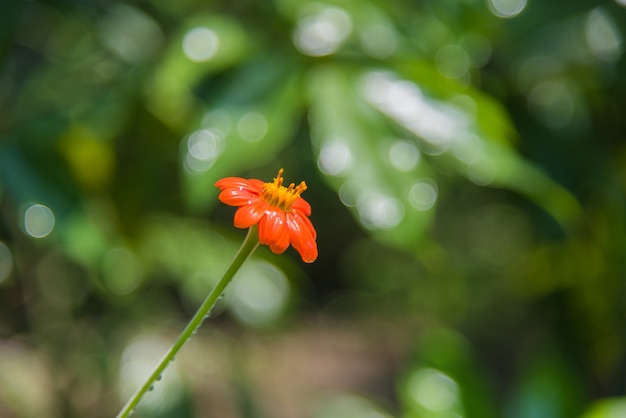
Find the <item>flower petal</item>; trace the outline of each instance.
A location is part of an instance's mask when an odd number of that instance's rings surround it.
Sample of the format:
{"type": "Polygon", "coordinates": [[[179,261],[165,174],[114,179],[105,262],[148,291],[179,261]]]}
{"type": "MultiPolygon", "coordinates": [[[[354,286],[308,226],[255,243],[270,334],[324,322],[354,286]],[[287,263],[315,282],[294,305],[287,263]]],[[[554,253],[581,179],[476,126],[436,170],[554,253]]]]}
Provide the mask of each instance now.
{"type": "Polygon", "coordinates": [[[250,204],[260,199],[259,195],[248,190],[234,189],[229,188],[224,190],[220,193],[218,197],[220,201],[228,205],[233,206],[241,206],[250,204]]]}
{"type": "Polygon", "coordinates": [[[266,202],[260,201],[253,202],[252,204],[239,207],[236,212],[234,218],[234,226],[238,228],[247,228],[253,225],[258,223],[265,214],[266,209],[270,207],[266,202]]]}
{"type": "Polygon", "coordinates": [[[263,191],[263,187],[265,183],[265,182],[262,181],[257,179],[248,179],[247,181],[252,190],[258,191],[261,194],[263,191]]]}
{"type": "MultiPolygon", "coordinates": [[[[312,223],[308,217],[301,213],[298,213],[299,220],[301,220],[303,224],[304,224],[311,234],[314,240],[317,236],[316,231],[312,223]]],[[[293,212],[299,212],[294,210],[293,212]]]]}
{"type": "Polygon", "coordinates": [[[238,188],[240,189],[249,188],[249,181],[243,178],[237,177],[228,177],[218,180],[214,185],[222,189],[231,188],[238,188]]]}
{"type": "Polygon", "coordinates": [[[298,251],[303,261],[309,263],[314,262],[318,255],[317,246],[315,240],[315,231],[307,217],[299,211],[293,211],[286,214],[287,225],[289,232],[289,238],[293,247],[298,251]]]}
{"type": "MultiPolygon", "coordinates": [[[[305,262],[313,262],[318,256],[316,240],[316,232],[308,217],[311,213],[311,207],[308,202],[298,196],[306,187],[302,181],[301,186],[285,188],[276,177],[273,183],[265,183],[257,179],[246,179],[239,177],[228,177],[217,181],[215,185],[220,188],[219,200],[226,204],[238,207],[234,219],[234,225],[239,228],[248,228],[258,223],[259,228],[259,240],[261,244],[268,245],[274,253],[279,254],[283,252],[292,244],[305,262]],[[284,196],[280,193],[293,193],[288,200],[284,200],[284,205],[277,205],[271,196],[270,190],[266,190],[268,184],[278,189],[279,203],[283,201],[284,196]]],[[[277,177],[281,178],[282,168],[277,177]]]]}
{"type": "Polygon", "coordinates": [[[214,184],[221,189],[221,191],[218,197],[221,202],[233,206],[241,206],[251,204],[255,199],[259,199],[262,192],[262,181],[253,179],[249,180],[237,177],[230,177],[219,180],[214,184]]]}
{"type": "Polygon", "coordinates": [[[266,211],[265,215],[259,222],[259,238],[261,244],[268,245],[275,243],[282,237],[286,228],[285,212],[279,209],[270,208],[272,209],[266,211]]]}
{"type": "Polygon", "coordinates": [[[238,177],[228,177],[223,179],[218,180],[214,185],[218,187],[222,190],[230,189],[243,190],[248,190],[254,193],[261,194],[263,187],[263,182],[257,179],[245,179],[238,177]]]}
{"type": "Polygon", "coordinates": [[[285,222],[285,226],[286,227],[282,228],[282,232],[280,238],[274,243],[269,245],[272,252],[276,254],[280,254],[284,252],[288,248],[290,243],[289,238],[290,234],[285,222]]]}
{"type": "Polygon", "coordinates": [[[295,210],[302,212],[304,215],[309,216],[311,215],[311,207],[309,203],[307,201],[300,197],[298,197],[293,203],[291,207],[294,211],[295,210]]]}

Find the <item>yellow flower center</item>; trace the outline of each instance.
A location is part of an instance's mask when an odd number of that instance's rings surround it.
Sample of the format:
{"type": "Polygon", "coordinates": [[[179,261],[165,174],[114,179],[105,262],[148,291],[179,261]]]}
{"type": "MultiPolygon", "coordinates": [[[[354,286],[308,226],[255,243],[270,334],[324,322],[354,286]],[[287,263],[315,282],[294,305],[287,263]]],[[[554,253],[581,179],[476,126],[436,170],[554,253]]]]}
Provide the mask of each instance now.
{"type": "Polygon", "coordinates": [[[297,187],[293,182],[287,187],[283,186],[283,169],[281,168],[273,182],[263,184],[263,196],[264,201],[281,209],[286,212],[290,211],[293,203],[300,195],[303,192],[307,189],[306,183],[303,180],[297,187]]]}

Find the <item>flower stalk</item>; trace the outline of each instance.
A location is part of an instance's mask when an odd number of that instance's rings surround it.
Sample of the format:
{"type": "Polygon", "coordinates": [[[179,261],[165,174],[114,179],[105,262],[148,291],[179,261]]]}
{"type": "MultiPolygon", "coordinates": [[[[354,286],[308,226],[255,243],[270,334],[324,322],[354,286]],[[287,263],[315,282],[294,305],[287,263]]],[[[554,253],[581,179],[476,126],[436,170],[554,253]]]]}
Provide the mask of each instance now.
{"type": "Polygon", "coordinates": [[[157,382],[164,371],[180,350],[201,325],[236,273],[247,259],[255,250],[259,244],[258,226],[252,225],[249,229],[246,237],[233,261],[222,277],[209,294],[178,338],[153,371],[128,401],[117,416],[117,418],[125,418],[130,416],[143,397],[153,386],[157,382]]]}
{"type": "Polygon", "coordinates": [[[220,188],[219,200],[231,206],[238,207],[234,219],[234,226],[238,228],[248,228],[247,236],[229,268],[207,297],[178,338],[151,374],[124,406],[116,418],[125,418],[131,415],[143,397],[161,377],[162,373],[187,341],[198,329],[245,260],[252,254],[259,244],[268,245],[272,252],[280,255],[291,245],[297,250],[304,262],[309,263],[314,262],[318,255],[315,229],[310,220],[311,205],[299,195],[308,188],[303,180],[297,187],[293,182],[288,187],[283,186],[282,167],[273,181],[265,183],[257,179],[246,179],[238,177],[227,177],[216,182],[215,186],[220,188]]]}

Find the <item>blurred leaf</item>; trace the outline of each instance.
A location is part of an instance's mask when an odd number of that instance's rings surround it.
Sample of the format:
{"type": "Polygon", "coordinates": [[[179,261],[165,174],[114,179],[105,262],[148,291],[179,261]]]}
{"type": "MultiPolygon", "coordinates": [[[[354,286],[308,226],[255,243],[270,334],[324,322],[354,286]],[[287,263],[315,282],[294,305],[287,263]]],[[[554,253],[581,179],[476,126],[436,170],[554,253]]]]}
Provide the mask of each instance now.
{"type": "Polygon", "coordinates": [[[444,328],[434,328],[426,333],[419,345],[413,365],[405,370],[399,389],[403,407],[407,417],[424,418],[445,418],[457,415],[470,418],[487,418],[496,416],[490,390],[485,376],[475,360],[471,345],[465,338],[453,330],[444,328]]]}
{"type": "Polygon", "coordinates": [[[101,41],[107,48],[129,63],[136,64],[143,62],[151,58],[159,51],[163,38],[163,34],[159,26],[150,15],[137,8],[127,4],[121,3],[112,5],[108,12],[99,22],[98,34],[101,41]]]}
{"type": "Polygon", "coordinates": [[[101,189],[108,185],[113,175],[115,164],[115,159],[112,148],[87,127],[80,125],[73,125],[70,128],[59,141],[59,148],[66,158],[71,170],[72,170],[77,182],[88,190],[101,189]]]}
{"type": "Polygon", "coordinates": [[[187,220],[163,214],[158,216],[147,217],[142,228],[139,253],[150,275],[159,274],[172,277],[189,287],[189,295],[202,299],[226,268],[236,250],[236,244],[225,240],[223,236],[213,230],[204,222],[191,219],[187,220]]]}
{"type": "Polygon", "coordinates": [[[326,181],[331,185],[359,222],[375,236],[386,242],[415,249],[431,219],[438,191],[428,162],[412,141],[392,130],[385,121],[359,99],[357,95],[361,72],[329,64],[311,71],[310,87],[311,109],[310,119],[312,127],[311,137],[320,168],[326,181]]]}
{"type": "MultiPolygon", "coordinates": [[[[204,222],[191,219],[182,219],[165,215],[161,215],[146,219],[140,243],[139,253],[149,275],[170,277],[177,281],[190,311],[200,304],[228,267],[236,252],[239,243],[237,233],[233,237],[221,235],[204,222]]],[[[228,307],[239,321],[251,327],[267,327],[278,321],[285,312],[293,292],[290,282],[281,268],[267,261],[262,260],[257,253],[244,265],[234,278],[228,289],[225,300],[228,307]]]]}
{"type": "MultiPolygon", "coordinates": [[[[180,332],[178,318],[188,317],[233,255],[244,232],[232,228],[232,207],[211,214],[223,226],[200,221],[217,202],[214,181],[225,176],[258,176],[268,180],[282,164],[308,181],[321,256],[314,265],[300,266],[262,246],[230,289],[221,306],[232,311],[223,321],[228,346],[200,339],[190,355],[180,399],[169,409],[156,406],[152,411],[163,416],[225,416],[237,409],[237,395],[262,407],[288,399],[296,416],[388,416],[376,403],[399,405],[406,416],[574,416],[586,409],[585,418],[624,416],[623,386],[626,249],[624,112],[624,6],[621,0],[592,4],[584,0],[565,2],[324,0],[91,2],[34,0],[8,3],[0,15],[0,104],[0,247],[5,246],[5,279],[0,287],[0,416],[101,417],[114,415],[121,387],[117,350],[147,327],[180,332]],[[312,382],[311,391],[332,391],[336,382],[355,382],[346,392],[374,392],[375,401],[335,392],[321,397],[319,409],[310,410],[296,393],[308,385],[287,385],[273,395],[255,384],[271,382],[271,368],[282,374],[282,360],[303,358],[295,347],[312,347],[304,337],[321,310],[325,320],[349,329],[371,323],[403,329],[384,345],[385,357],[351,356],[346,376],[323,356],[314,371],[333,369],[332,388],[312,382]],[[441,324],[419,340],[414,360],[402,370],[416,323],[441,324]],[[228,377],[231,363],[255,378],[239,395],[228,377]],[[555,347],[526,345],[539,329],[556,338],[555,347]],[[281,357],[256,374],[260,346],[281,357]],[[300,296],[306,305],[285,329],[278,328],[300,296]],[[567,234],[555,234],[554,225],[517,194],[550,214],[567,234]],[[381,382],[359,378],[373,366],[386,370],[381,382]],[[252,331],[228,322],[233,319],[256,330],[269,326],[258,345],[252,331]],[[308,292],[295,286],[303,275],[310,276],[308,292]],[[281,338],[267,346],[269,330],[281,338]],[[507,365],[522,358],[517,374],[507,365]],[[397,394],[388,386],[397,380],[397,394]]],[[[333,334],[317,334],[315,346],[337,350],[333,334]]],[[[243,407],[242,414],[261,414],[243,407]]]]}
{"type": "Polygon", "coordinates": [[[445,164],[478,185],[506,188],[521,193],[548,212],[566,231],[572,228],[583,216],[581,205],[570,192],[550,178],[533,164],[523,159],[512,146],[512,140],[516,134],[510,118],[498,103],[479,91],[444,77],[429,64],[422,62],[412,62],[401,66],[401,72],[416,84],[408,84],[403,80],[388,75],[380,87],[395,88],[405,95],[401,97],[389,97],[387,102],[383,101],[378,105],[379,109],[424,141],[427,147],[434,147],[434,155],[440,155],[445,164]]]}
{"type": "Polygon", "coordinates": [[[217,190],[214,186],[215,181],[225,176],[236,176],[243,171],[265,164],[273,160],[278,152],[291,140],[300,120],[301,106],[300,79],[299,74],[288,74],[293,71],[292,63],[279,57],[267,57],[255,62],[235,75],[231,82],[225,87],[221,95],[212,99],[196,131],[184,138],[181,144],[181,158],[185,174],[183,178],[186,203],[195,211],[216,203],[217,190]],[[275,72],[275,65],[282,66],[281,71],[275,72]],[[198,146],[205,147],[204,151],[198,150],[198,146]]]}
{"type": "Polygon", "coordinates": [[[507,416],[513,418],[520,418],[532,416],[547,416],[557,418],[573,418],[578,416],[580,408],[585,400],[583,396],[583,383],[572,365],[567,363],[565,357],[554,351],[549,347],[545,347],[533,357],[521,364],[521,377],[519,383],[514,389],[513,398],[507,416]]]}
{"type": "Polygon", "coordinates": [[[107,210],[107,205],[95,203],[85,206],[84,210],[78,210],[68,215],[64,222],[63,226],[59,232],[64,250],[68,256],[78,261],[91,271],[99,271],[103,254],[109,249],[113,247],[119,240],[118,231],[116,230],[114,222],[107,210]]]}
{"type": "Polygon", "coordinates": [[[146,84],[148,106],[165,124],[172,127],[183,128],[193,120],[201,102],[193,93],[203,78],[245,59],[248,51],[251,46],[251,42],[240,23],[224,15],[197,15],[184,23],[176,36],[172,37],[162,60],[151,79],[146,84]]]}
{"type": "Polygon", "coordinates": [[[21,223],[23,214],[18,212],[23,211],[28,204],[37,203],[46,204],[56,215],[65,213],[71,206],[71,201],[65,188],[66,184],[59,184],[59,178],[63,178],[63,171],[58,168],[58,160],[47,154],[43,155],[26,151],[19,146],[13,138],[4,138],[5,143],[0,148],[0,181],[3,185],[3,191],[11,201],[15,209],[15,221],[21,223]]]}
{"type": "Polygon", "coordinates": [[[580,418],[621,418],[626,416],[626,398],[619,398],[605,399],[592,403],[588,410],[580,418]]]}

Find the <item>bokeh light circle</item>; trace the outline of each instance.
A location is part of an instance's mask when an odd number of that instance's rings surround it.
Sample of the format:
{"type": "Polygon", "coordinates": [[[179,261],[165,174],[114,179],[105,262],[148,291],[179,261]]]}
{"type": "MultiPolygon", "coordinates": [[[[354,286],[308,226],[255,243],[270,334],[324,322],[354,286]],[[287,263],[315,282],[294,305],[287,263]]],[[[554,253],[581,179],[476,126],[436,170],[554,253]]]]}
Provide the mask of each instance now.
{"type": "Polygon", "coordinates": [[[34,204],[27,208],[24,213],[24,231],[33,238],[41,238],[45,237],[51,233],[55,224],[55,216],[51,209],[44,205],[40,204],[34,204]]]}
{"type": "Polygon", "coordinates": [[[435,413],[439,412],[450,411],[454,406],[458,400],[459,392],[458,384],[452,378],[438,370],[429,368],[425,368],[418,370],[411,375],[408,382],[408,391],[411,395],[416,403],[428,410],[435,413]]]}
{"type": "Polygon", "coordinates": [[[512,18],[520,14],[525,8],[527,4],[527,0],[489,0],[488,3],[490,11],[495,15],[502,18],[512,18]]]}
{"type": "Polygon", "coordinates": [[[182,43],[182,48],[185,55],[188,59],[194,62],[202,62],[209,61],[217,52],[219,45],[219,39],[215,32],[208,28],[204,27],[198,27],[190,30],[184,37],[182,43]]]}

